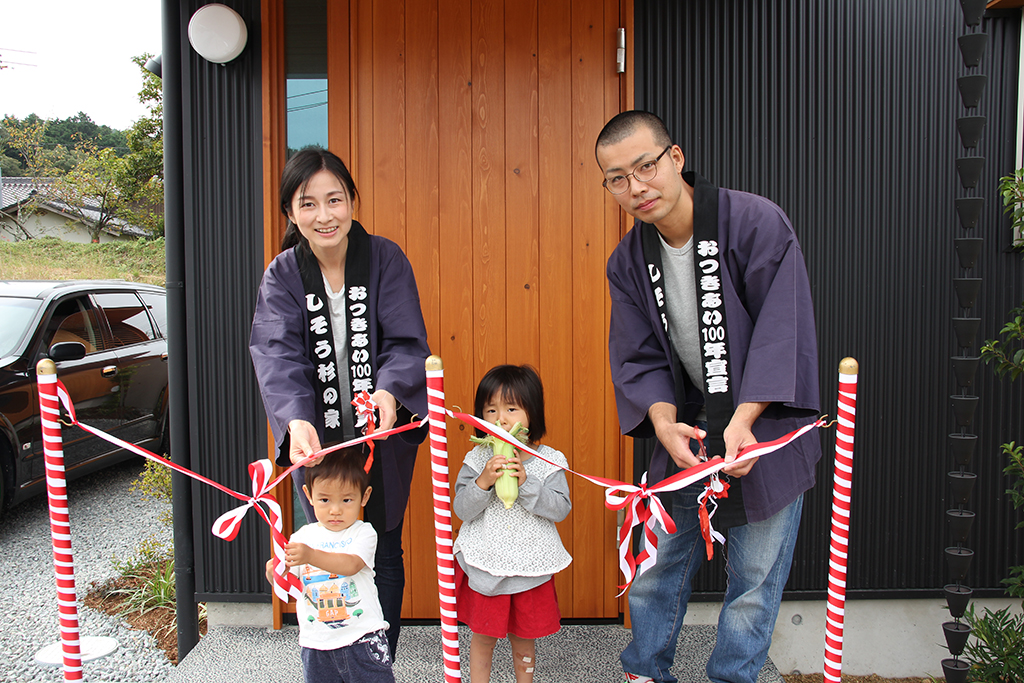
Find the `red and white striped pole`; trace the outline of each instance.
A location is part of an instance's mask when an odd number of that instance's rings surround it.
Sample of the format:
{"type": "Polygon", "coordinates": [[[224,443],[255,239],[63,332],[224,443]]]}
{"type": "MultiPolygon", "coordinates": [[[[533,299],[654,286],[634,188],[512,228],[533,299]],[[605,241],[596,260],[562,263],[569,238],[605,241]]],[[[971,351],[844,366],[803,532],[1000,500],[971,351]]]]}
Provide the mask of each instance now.
{"type": "Polygon", "coordinates": [[[53,361],[44,358],[36,367],[43,441],[46,479],[57,590],[59,619],[63,654],[64,680],[82,680],[82,659],[71,541],[69,514],[61,431],[59,399],[57,393],[56,367],[53,361]]]}
{"type": "Polygon", "coordinates": [[[846,357],[839,364],[838,421],[836,441],[831,534],[824,662],[824,681],[831,683],[841,683],[843,637],[852,481],[853,449],[855,424],[857,377],[859,366],[855,359],[846,357]]]}
{"type": "Polygon", "coordinates": [[[453,553],[453,533],[446,428],[446,416],[444,396],[443,363],[439,356],[430,356],[425,363],[426,375],[435,532],[443,655],[444,679],[446,683],[453,683],[461,680],[455,585],[455,561],[453,553]]]}

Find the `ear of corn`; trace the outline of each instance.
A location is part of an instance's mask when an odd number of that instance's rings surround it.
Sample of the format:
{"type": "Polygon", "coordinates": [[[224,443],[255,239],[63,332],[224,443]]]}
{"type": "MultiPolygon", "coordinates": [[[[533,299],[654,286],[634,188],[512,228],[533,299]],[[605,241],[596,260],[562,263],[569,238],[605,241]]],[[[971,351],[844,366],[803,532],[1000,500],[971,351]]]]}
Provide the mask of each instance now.
{"type": "MultiPolygon", "coordinates": [[[[503,469],[494,486],[496,495],[503,503],[506,509],[510,509],[518,497],[518,479],[510,473],[508,469],[503,469]]],[[[503,456],[507,459],[514,456],[515,450],[512,445],[491,435],[481,438],[470,436],[470,440],[475,443],[490,445],[494,454],[503,456]]],[[[524,428],[518,421],[508,432],[525,443],[528,433],[528,429],[524,428]]]]}

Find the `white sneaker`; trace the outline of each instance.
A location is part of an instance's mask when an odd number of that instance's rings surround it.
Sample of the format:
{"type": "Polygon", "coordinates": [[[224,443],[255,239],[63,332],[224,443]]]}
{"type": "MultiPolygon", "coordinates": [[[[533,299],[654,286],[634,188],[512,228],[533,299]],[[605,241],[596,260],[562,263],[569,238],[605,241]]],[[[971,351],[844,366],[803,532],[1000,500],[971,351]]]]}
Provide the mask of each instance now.
{"type": "Polygon", "coordinates": [[[625,679],[626,683],[652,683],[654,680],[650,677],[642,675],[638,675],[627,672],[625,672],[625,679]]]}

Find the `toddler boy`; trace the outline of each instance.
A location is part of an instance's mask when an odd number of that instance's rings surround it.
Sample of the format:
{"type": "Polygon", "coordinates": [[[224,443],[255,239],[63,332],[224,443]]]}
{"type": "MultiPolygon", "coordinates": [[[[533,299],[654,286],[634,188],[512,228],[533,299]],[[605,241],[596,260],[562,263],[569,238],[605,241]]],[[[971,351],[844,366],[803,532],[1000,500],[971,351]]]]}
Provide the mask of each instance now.
{"type": "MultiPolygon", "coordinates": [[[[385,632],[389,624],[384,620],[375,584],[373,565],[378,536],[372,526],[358,519],[370,496],[369,475],[363,468],[365,458],[359,448],[349,448],[326,455],[315,465],[306,469],[303,490],[313,508],[318,523],[305,525],[292,535],[285,552],[286,566],[302,580],[303,595],[296,608],[305,683],[332,681],[347,683],[394,683],[392,664],[385,632]]],[[[266,567],[267,580],[272,582],[272,562],[268,561],[266,567]]]]}

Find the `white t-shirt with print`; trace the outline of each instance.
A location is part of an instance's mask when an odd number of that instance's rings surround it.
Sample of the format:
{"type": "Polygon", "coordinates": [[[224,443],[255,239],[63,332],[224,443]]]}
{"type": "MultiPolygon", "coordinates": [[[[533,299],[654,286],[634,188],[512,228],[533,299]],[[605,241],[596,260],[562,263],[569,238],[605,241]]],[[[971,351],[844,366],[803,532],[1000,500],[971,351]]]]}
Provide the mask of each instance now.
{"type": "Polygon", "coordinates": [[[374,579],[374,559],[378,536],[370,524],[358,520],[348,528],[337,532],[328,530],[317,523],[307,524],[293,534],[290,540],[304,544],[315,550],[355,555],[362,559],[366,566],[353,576],[338,576],[308,564],[294,567],[290,570],[299,577],[303,587],[303,594],[296,609],[300,629],[299,644],[310,649],[331,650],[350,645],[369,633],[389,628],[383,616],[374,579]]]}

